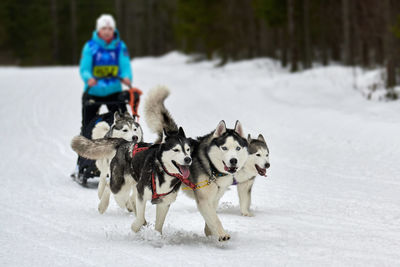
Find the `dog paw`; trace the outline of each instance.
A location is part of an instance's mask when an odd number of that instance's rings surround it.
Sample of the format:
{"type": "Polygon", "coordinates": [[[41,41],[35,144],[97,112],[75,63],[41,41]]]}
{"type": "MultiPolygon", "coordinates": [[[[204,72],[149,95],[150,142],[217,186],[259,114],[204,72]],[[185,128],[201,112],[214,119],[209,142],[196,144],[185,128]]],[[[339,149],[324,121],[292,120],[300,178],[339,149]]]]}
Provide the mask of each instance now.
{"type": "Polygon", "coordinates": [[[230,239],[230,235],[226,234],[224,235],[219,237],[218,241],[223,242],[224,241],[228,241],[230,239]]]}
{"type": "Polygon", "coordinates": [[[132,231],[137,232],[139,231],[142,226],[146,224],[146,222],[142,222],[137,220],[133,223],[132,223],[131,227],[132,231]]]}
{"type": "Polygon", "coordinates": [[[254,217],[254,214],[249,211],[245,211],[247,212],[241,212],[242,216],[250,217],[254,217]]]}
{"type": "Polygon", "coordinates": [[[161,236],[162,234],[162,227],[155,227],[155,229],[161,236]]]}
{"type": "Polygon", "coordinates": [[[102,214],[106,211],[107,207],[106,205],[106,207],[103,205],[99,204],[98,206],[98,210],[100,214],[102,214]]]}

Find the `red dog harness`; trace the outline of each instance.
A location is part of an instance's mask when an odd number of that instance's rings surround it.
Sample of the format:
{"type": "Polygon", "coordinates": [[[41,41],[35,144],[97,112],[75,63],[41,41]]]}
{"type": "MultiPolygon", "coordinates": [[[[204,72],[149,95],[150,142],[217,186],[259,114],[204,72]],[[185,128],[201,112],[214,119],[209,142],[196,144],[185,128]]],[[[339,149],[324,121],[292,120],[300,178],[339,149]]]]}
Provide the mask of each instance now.
{"type": "MultiPolygon", "coordinates": [[[[195,190],[197,186],[188,179],[183,177],[181,174],[177,173],[170,173],[162,166],[165,173],[166,173],[171,176],[178,178],[181,182],[188,186],[193,190],[195,190]]],[[[152,174],[152,192],[153,192],[152,196],[152,200],[154,200],[167,195],[173,192],[173,188],[170,192],[161,194],[157,194],[156,189],[156,185],[154,171],[152,174]]],[[[140,149],[136,143],[132,152],[132,157],[133,157],[138,153],[146,150],[150,148],[148,147],[141,147],[140,149]]]]}
{"type": "Polygon", "coordinates": [[[139,148],[138,145],[139,144],[135,144],[134,148],[132,152],[132,156],[133,158],[136,154],[137,153],[144,151],[150,148],[148,147],[143,147],[139,148]]]}
{"type": "Polygon", "coordinates": [[[167,195],[173,192],[174,189],[173,189],[169,192],[168,193],[158,194],[156,191],[156,185],[154,173],[153,171],[152,176],[152,200],[155,200],[159,198],[167,195]]]}

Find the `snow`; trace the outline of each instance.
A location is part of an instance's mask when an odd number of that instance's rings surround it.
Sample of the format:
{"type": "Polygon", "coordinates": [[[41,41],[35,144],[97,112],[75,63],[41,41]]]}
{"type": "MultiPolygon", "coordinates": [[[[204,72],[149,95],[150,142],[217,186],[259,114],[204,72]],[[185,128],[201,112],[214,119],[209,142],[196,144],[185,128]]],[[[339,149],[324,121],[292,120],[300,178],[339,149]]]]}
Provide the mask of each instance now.
{"type": "MultiPolygon", "coordinates": [[[[338,66],[322,67],[294,74],[280,68],[278,63],[269,59],[258,59],[231,63],[221,68],[214,67],[217,62],[209,61],[192,64],[187,56],[174,52],[159,58],[139,58],[132,61],[136,86],[146,92],[156,85],[165,84],[172,90],[166,103],[177,122],[184,127],[186,134],[193,137],[210,133],[222,118],[232,128],[237,119],[241,121],[246,132],[255,136],[262,132],[269,146],[271,165],[267,177],[258,177],[253,188],[252,207],[255,217],[240,217],[237,193],[234,187],[223,196],[218,212],[224,227],[232,237],[230,241],[222,243],[203,235],[204,222],[193,200],[180,193],[167,216],[162,237],[154,229],[155,207],[148,203],[146,214],[149,225],[136,234],[129,230],[135,216],[120,209],[113,200],[105,214],[100,215],[97,210],[98,199],[96,189],[81,187],[69,178],[77,158],[69,146],[71,138],[79,133],[81,115],[80,102],[82,86],[77,67],[26,68],[0,67],[1,176],[0,199],[0,266],[7,266],[233,266],[400,266],[400,115],[400,102],[368,101],[354,86],[355,81],[360,84],[377,74],[370,72],[354,75],[354,69],[338,66]]],[[[149,131],[141,118],[146,141],[153,142],[156,136],[149,131]]]]}

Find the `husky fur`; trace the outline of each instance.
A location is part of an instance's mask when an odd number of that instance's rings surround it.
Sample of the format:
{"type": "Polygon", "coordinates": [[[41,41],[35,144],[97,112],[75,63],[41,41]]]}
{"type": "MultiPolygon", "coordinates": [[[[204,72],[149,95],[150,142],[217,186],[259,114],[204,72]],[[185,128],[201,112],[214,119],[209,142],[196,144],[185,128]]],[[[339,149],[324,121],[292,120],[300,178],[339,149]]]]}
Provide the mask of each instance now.
{"type": "MultiPolygon", "coordinates": [[[[114,113],[113,123],[110,125],[106,120],[100,122],[95,125],[92,131],[92,139],[98,139],[106,137],[115,138],[120,138],[124,139],[128,141],[141,142],[143,141],[143,132],[141,126],[134,120],[136,119],[127,112],[120,114],[118,111],[114,113]]],[[[114,155],[110,153],[110,156],[96,160],[96,166],[100,172],[100,176],[98,188],[98,196],[100,200],[104,190],[107,176],[109,176],[109,168],[110,162],[114,155]]]]}
{"type": "MultiPolygon", "coordinates": [[[[143,141],[143,132],[141,127],[129,113],[130,112],[120,113],[117,110],[114,114],[110,113],[103,114],[93,119],[90,132],[91,132],[91,139],[99,139],[104,137],[117,138],[121,138],[130,141],[140,142],[143,141]],[[95,123],[95,120],[99,118],[103,119],[101,122],[95,123]]],[[[98,195],[100,200],[103,193],[109,171],[110,161],[115,156],[111,154],[109,157],[96,160],[96,166],[100,172],[100,177],[98,189],[98,195]]]]}
{"type": "Polygon", "coordinates": [[[173,119],[171,115],[164,105],[164,100],[168,97],[170,92],[167,87],[163,86],[159,86],[157,90],[151,90],[148,94],[146,99],[146,103],[147,103],[144,107],[144,112],[146,119],[147,125],[151,131],[158,134],[158,138],[155,143],[161,142],[164,128],[166,132],[172,132],[177,131],[178,127],[173,119]]]}
{"type": "Polygon", "coordinates": [[[248,135],[248,147],[249,155],[247,160],[244,166],[235,176],[237,183],[237,188],[239,199],[241,215],[245,216],[254,216],[250,211],[251,199],[251,192],[254,181],[257,175],[266,176],[266,170],[270,167],[269,158],[269,150],[264,138],[260,133],[257,139],[252,139],[250,135],[248,135]]]}
{"type": "Polygon", "coordinates": [[[92,140],[79,136],[74,138],[72,142],[72,146],[74,150],[88,158],[93,159],[105,158],[111,155],[115,155],[110,164],[110,183],[106,185],[99,206],[100,213],[102,213],[107,209],[109,201],[110,193],[113,193],[117,202],[121,207],[136,212],[136,219],[131,228],[136,232],[146,223],[145,216],[146,201],[151,200],[153,204],[157,204],[156,219],[155,229],[161,233],[164,222],[171,203],[175,201],[178,192],[181,185],[181,180],[170,174],[179,174],[185,179],[190,175],[189,167],[192,162],[190,155],[191,151],[191,139],[186,138],[183,129],[179,128],[177,132],[164,132],[164,138],[161,143],[152,145],[144,143],[137,143],[139,148],[148,147],[148,149],[137,153],[132,157],[132,152],[135,148],[135,142],[128,142],[122,139],[106,138],[96,140],[92,140]],[[153,190],[158,194],[168,194],[163,196],[153,199],[153,190]],[[156,186],[153,188],[152,181],[153,174],[156,186]]]}
{"type": "Polygon", "coordinates": [[[110,123],[106,120],[96,123],[91,131],[91,139],[99,139],[105,137],[118,138],[122,138],[128,141],[132,141],[131,140],[140,142],[143,136],[143,132],[139,124],[135,121],[135,117],[131,116],[129,112],[121,113],[120,114],[117,110],[113,115],[112,123],[110,123]]]}
{"type": "MultiPolygon", "coordinates": [[[[111,183],[111,175],[112,173],[110,167],[112,160],[116,155],[117,150],[120,146],[126,148],[133,147],[134,143],[121,138],[111,138],[107,137],[99,139],[89,139],[83,136],[77,136],[72,139],[71,144],[72,149],[81,156],[93,160],[100,161],[111,160],[110,165],[107,166],[110,177],[110,181],[111,183]]],[[[121,208],[126,209],[133,212],[134,208],[131,202],[128,201],[126,194],[130,195],[131,189],[131,182],[129,179],[125,182],[124,193],[115,195],[115,199],[117,203],[121,208]]],[[[103,181],[103,188],[101,194],[99,193],[100,200],[99,209],[99,213],[104,213],[107,208],[109,203],[110,191],[110,182],[103,181]]],[[[100,189],[100,183],[99,186],[100,189]]]]}
{"type": "MultiPolygon", "coordinates": [[[[197,207],[205,221],[205,234],[216,236],[219,241],[229,240],[230,236],[226,233],[218,216],[216,211],[219,200],[225,191],[233,182],[234,175],[244,166],[248,156],[248,143],[244,136],[242,127],[239,121],[236,122],[234,129],[227,129],[224,121],[221,121],[211,133],[198,138],[193,141],[193,151],[192,156],[193,162],[190,168],[190,173],[189,180],[195,184],[207,183],[209,185],[193,190],[185,190],[186,193],[192,196],[196,199],[197,207]]],[[[173,129],[177,126],[171,115],[164,105],[165,100],[169,94],[168,88],[160,86],[152,90],[145,101],[145,116],[146,122],[150,129],[157,133],[161,136],[163,128],[173,129]]]]}

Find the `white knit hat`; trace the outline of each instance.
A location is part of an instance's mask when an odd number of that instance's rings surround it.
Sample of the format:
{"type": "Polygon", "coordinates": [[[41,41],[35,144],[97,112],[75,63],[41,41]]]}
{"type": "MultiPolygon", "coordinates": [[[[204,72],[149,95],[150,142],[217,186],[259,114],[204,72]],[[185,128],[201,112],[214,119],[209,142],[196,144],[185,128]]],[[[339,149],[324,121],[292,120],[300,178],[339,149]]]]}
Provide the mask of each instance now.
{"type": "Polygon", "coordinates": [[[103,14],[97,19],[96,26],[96,30],[99,30],[104,27],[110,27],[114,29],[115,29],[116,25],[114,18],[113,19],[112,15],[107,14],[103,14]]]}

